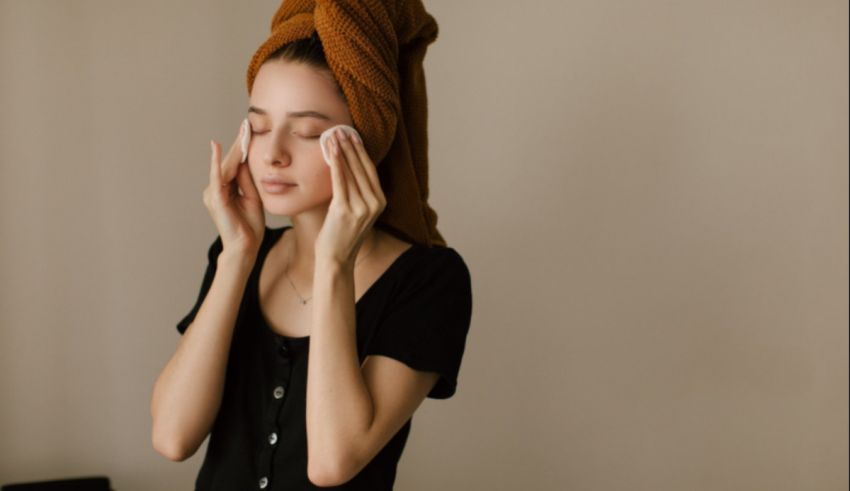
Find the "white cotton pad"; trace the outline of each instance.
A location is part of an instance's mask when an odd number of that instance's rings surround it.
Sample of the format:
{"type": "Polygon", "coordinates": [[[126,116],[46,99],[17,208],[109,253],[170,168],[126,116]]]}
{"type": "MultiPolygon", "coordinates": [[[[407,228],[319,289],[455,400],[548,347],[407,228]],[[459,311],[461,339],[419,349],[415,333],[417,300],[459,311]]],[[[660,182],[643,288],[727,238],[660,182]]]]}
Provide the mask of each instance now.
{"type": "Polygon", "coordinates": [[[248,147],[250,142],[251,134],[251,128],[249,120],[247,118],[242,121],[241,136],[241,145],[242,157],[240,163],[244,163],[246,161],[248,154],[248,147]]]}
{"type": "Polygon", "coordinates": [[[321,147],[326,164],[330,167],[330,158],[331,154],[328,139],[337,128],[341,128],[350,135],[355,135],[363,141],[356,129],[347,125],[337,125],[324,131],[320,136],[319,142],[321,147]]]}

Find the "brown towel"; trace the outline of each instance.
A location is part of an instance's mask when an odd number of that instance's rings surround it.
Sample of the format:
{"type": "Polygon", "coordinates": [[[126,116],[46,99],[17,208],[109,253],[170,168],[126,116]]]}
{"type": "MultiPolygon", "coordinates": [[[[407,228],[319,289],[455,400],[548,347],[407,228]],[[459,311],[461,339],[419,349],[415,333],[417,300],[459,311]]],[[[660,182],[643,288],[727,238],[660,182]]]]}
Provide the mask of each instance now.
{"type": "Polygon", "coordinates": [[[423,61],[427,46],[437,38],[438,27],[434,18],[426,12],[421,0],[284,0],[272,19],[270,37],[257,49],[250,62],[247,73],[247,87],[250,95],[256,73],[268,56],[288,42],[309,37],[316,31],[321,40],[329,66],[346,97],[355,128],[361,135],[369,155],[376,164],[387,205],[376,221],[404,240],[430,246],[447,244],[436,227],[437,215],[428,204],[428,167],[427,100],[423,61]]]}

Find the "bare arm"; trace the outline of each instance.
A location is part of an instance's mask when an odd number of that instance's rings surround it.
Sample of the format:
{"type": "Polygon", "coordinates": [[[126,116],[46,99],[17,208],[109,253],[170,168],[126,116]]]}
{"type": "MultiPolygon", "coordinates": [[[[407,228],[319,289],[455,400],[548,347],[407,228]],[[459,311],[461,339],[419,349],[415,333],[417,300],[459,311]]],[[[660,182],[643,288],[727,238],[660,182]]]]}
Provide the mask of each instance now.
{"type": "Polygon", "coordinates": [[[224,250],[217,259],[216,273],[209,290],[192,323],[185,331],[174,353],[157,378],[153,390],[151,404],[152,428],[152,444],[158,452],[171,460],[182,461],[194,454],[211,430],[220,406],[233,331],[240,304],[254,261],[254,257],[247,257],[243,254],[228,254],[224,250]]]}
{"type": "Polygon", "coordinates": [[[306,427],[308,454],[308,474],[311,482],[320,486],[338,485],[349,455],[349,451],[366,432],[372,423],[374,412],[373,403],[362,374],[356,347],[356,323],[353,266],[320,261],[316,265],[314,277],[314,290],[313,322],[309,352],[306,394],[306,427]]]}
{"type": "Polygon", "coordinates": [[[353,271],[351,267],[318,262],[314,276],[313,319],[308,366],[306,408],[308,460],[308,479],[319,487],[339,486],[355,477],[379,452],[412,416],[438,381],[440,373],[414,369],[404,362],[382,355],[367,355],[361,365],[358,361],[353,271]]]}

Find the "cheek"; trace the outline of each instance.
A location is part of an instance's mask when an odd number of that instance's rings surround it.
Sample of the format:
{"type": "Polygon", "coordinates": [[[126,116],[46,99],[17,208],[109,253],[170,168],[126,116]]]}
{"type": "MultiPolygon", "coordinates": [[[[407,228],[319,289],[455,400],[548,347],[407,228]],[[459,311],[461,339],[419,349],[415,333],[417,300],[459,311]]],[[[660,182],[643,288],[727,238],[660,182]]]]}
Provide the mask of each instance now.
{"type": "Polygon", "coordinates": [[[332,188],[332,178],[330,169],[324,162],[324,160],[320,160],[317,165],[313,166],[310,173],[310,179],[314,186],[321,189],[328,189],[332,188]]]}

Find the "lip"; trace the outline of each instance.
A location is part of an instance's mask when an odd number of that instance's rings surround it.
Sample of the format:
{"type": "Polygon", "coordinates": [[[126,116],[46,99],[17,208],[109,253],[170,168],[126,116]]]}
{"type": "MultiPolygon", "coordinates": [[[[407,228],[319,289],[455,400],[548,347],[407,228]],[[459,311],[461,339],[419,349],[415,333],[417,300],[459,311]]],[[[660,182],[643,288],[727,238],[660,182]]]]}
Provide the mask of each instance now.
{"type": "Polygon", "coordinates": [[[290,186],[295,186],[296,184],[290,181],[288,181],[280,177],[274,176],[267,176],[261,179],[264,184],[284,184],[290,186]]]}
{"type": "Polygon", "coordinates": [[[287,192],[293,189],[298,186],[292,184],[272,182],[266,180],[262,180],[262,185],[264,189],[267,193],[274,194],[282,194],[287,192]]]}

